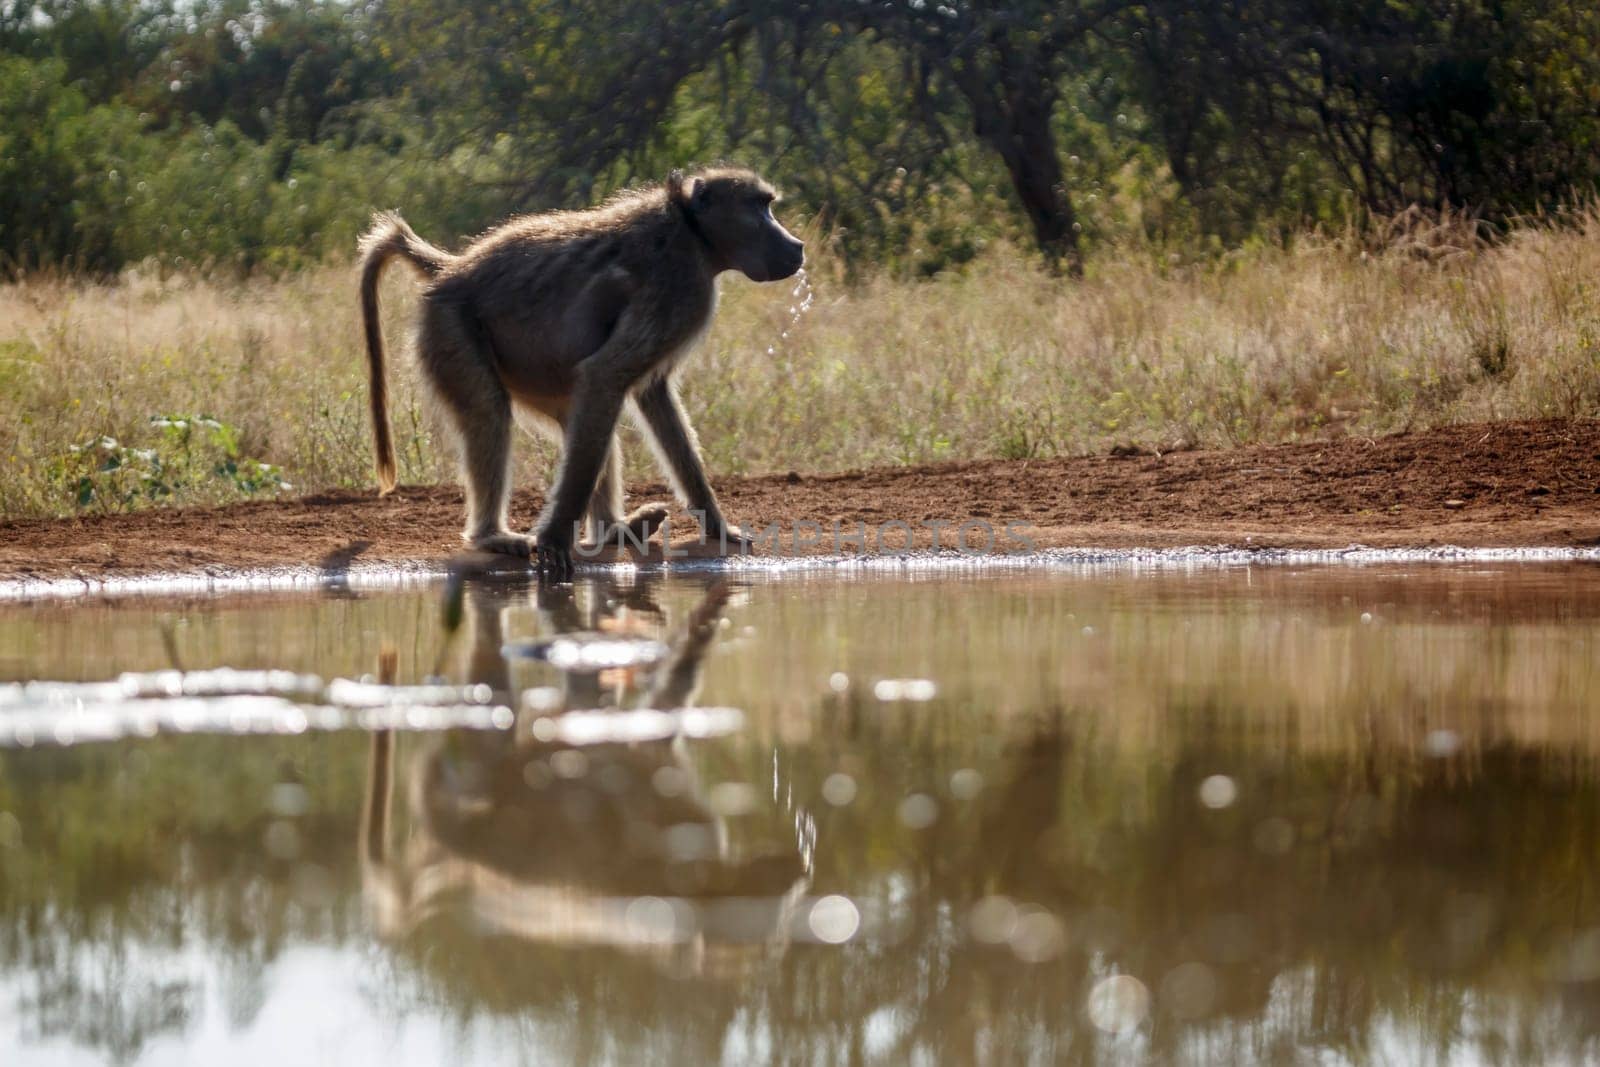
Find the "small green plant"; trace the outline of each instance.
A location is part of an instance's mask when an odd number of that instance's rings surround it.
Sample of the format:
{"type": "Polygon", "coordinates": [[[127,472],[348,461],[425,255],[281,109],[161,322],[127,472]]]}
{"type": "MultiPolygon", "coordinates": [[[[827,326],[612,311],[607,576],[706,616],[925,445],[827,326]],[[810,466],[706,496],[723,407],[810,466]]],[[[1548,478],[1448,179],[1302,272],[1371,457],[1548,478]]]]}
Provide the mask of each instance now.
{"type": "Polygon", "coordinates": [[[165,415],[150,418],[149,423],[160,434],[154,447],[133,447],[105,434],[73,446],[50,462],[48,477],[78,510],[130,510],[143,504],[162,502],[181,494],[220,500],[289,490],[278,466],[240,455],[239,429],[205,415],[165,415]]]}
{"type": "Polygon", "coordinates": [[[1040,454],[1041,443],[1028,426],[1016,419],[1003,426],[996,439],[995,451],[999,458],[1010,460],[1033,459],[1040,454]]]}

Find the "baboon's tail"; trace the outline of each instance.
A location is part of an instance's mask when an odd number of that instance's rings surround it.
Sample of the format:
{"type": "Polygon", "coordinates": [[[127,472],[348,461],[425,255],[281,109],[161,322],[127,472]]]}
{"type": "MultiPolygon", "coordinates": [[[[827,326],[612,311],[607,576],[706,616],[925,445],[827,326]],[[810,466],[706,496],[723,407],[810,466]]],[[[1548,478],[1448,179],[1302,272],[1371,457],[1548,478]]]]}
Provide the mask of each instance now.
{"type": "Polygon", "coordinates": [[[421,273],[430,277],[436,275],[454,260],[453,256],[419,238],[398,214],[386,212],[375,215],[372,227],[359,243],[361,267],[361,299],[369,367],[369,393],[376,457],[376,469],[381,495],[392,491],[396,484],[397,468],[389,421],[384,347],[379,317],[378,284],[387,262],[396,255],[402,256],[421,273]]]}

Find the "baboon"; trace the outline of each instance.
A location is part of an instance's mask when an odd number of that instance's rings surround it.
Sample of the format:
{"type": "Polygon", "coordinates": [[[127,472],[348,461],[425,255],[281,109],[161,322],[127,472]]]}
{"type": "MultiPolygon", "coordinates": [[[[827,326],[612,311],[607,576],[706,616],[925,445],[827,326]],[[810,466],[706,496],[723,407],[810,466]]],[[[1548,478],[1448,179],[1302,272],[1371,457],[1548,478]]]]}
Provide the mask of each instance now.
{"type": "Polygon", "coordinates": [[[614,430],[627,399],[681,502],[702,513],[706,536],[740,543],[745,536],[723,519],[671,375],[706,327],[715,308],[717,275],[732,269],[760,282],[792,277],[804,262],[804,246],[772,216],[775,190],[754,173],[740,169],[716,169],[689,176],[675,170],[663,185],[624,193],[594,209],[519,217],[487,233],[454,256],[423,240],[395,213],[379,214],[361,243],[361,296],[367,346],[378,481],[384,494],[395,486],[395,455],[390,436],[377,286],[387,261],[399,255],[426,279],[417,328],[417,354],[431,392],[441,401],[459,440],[468,495],[464,540],[482,550],[536,558],[541,571],[567,576],[578,522],[586,520],[590,536],[604,540],[621,521],[642,541],[668,514],[664,504],[645,505],[622,519],[621,457],[614,430]],[[509,459],[514,408],[561,441],[560,468],[530,538],[508,529],[509,459]]]}

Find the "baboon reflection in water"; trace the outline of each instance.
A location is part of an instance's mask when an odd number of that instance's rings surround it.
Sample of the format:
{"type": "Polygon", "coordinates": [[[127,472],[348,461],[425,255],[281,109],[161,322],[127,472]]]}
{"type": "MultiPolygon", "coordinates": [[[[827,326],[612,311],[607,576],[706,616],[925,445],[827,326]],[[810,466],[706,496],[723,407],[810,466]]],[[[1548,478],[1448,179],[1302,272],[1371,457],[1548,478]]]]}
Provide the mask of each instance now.
{"type": "MultiPolygon", "coordinates": [[[[432,916],[447,912],[464,918],[472,930],[536,942],[613,945],[657,957],[677,971],[736,974],[787,943],[796,908],[809,884],[809,854],[799,839],[773,832],[738,838],[711,804],[682,738],[575,746],[538,739],[525,722],[507,733],[467,732],[425,737],[397,771],[396,736],[387,730],[373,734],[360,847],[364,895],[384,936],[401,937],[432,916]],[[397,772],[406,779],[403,838],[397,842],[391,800],[397,772]]],[[[602,672],[565,672],[564,706],[588,709],[642,695],[644,707],[677,708],[692,702],[731,587],[714,581],[669,639],[670,653],[650,671],[602,681],[602,672]]],[[[559,634],[595,630],[626,613],[666,620],[648,586],[600,582],[585,612],[571,586],[540,585],[533,594],[543,630],[559,634]]],[[[518,696],[503,649],[505,597],[488,585],[468,582],[465,592],[470,682],[487,684],[516,705],[518,696]]]]}

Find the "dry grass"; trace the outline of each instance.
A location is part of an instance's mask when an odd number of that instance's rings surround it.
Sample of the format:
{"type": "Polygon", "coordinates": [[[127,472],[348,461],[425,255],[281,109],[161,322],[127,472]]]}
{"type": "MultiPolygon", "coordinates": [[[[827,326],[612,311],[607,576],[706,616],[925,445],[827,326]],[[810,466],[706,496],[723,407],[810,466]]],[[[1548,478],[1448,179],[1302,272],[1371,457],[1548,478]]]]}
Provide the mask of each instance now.
{"type": "MultiPolygon", "coordinates": [[[[1256,248],[1194,266],[1168,262],[1141,249],[1102,257],[1082,284],[1048,278],[1021,256],[997,250],[966,274],[922,283],[877,277],[846,289],[826,255],[810,272],[816,302],[795,317],[792,286],[726,282],[718,323],[686,371],[685,392],[712,466],[718,472],[838,468],[967,457],[1071,454],[1127,444],[1164,449],[1395,430],[1464,420],[1600,413],[1600,214],[1588,213],[1557,227],[1531,225],[1483,247],[1465,224],[1403,220],[1378,251],[1353,239],[1307,237],[1290,250],[1256,248]]],[[[354,272],[330,267],[244,288],[200,279],[130,276],[112,287],[41,277],[0,288],[0,513],[13,516],[227,499],[259,488],[213,472],[228,456],[210,444],[179,460],[152,416],[205,413],[238,430],[236,456],[277,465],[296,490],[372,483],[354,272]],[[72,449],[102,437],[167,458],[157,491],[135,463],[104,472],[106,446],[72,449]]],[[[403,481],[449,478],[452,464],[405,360],[398,359],[394,410],[403,481]]],[[[414,285],[402,277],[386,287],[389,337],[402,339],[414,285]]],[[[534,442],[519,450],[522,477],[544,477],[550,449],[534,442]]]]}

